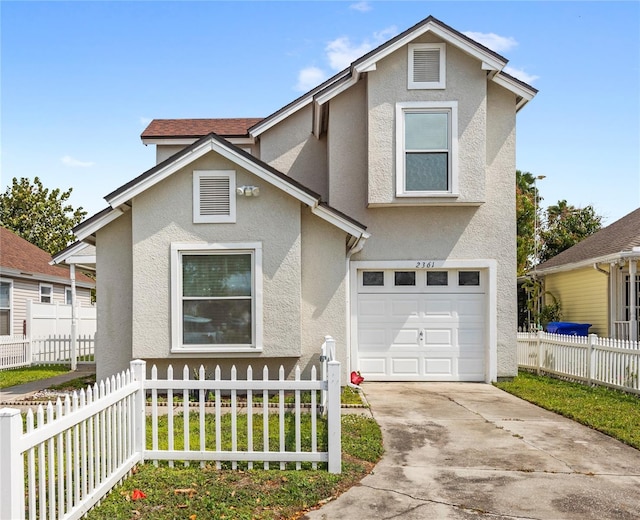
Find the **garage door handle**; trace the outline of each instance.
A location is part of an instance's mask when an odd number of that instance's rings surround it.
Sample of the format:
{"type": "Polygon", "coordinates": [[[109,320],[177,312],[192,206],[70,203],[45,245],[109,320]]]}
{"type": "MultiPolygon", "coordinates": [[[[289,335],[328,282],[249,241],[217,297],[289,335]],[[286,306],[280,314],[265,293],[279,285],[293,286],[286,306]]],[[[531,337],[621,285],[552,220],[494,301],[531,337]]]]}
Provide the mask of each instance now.
{"type": "Polygon", "coordinates": [[[424,339],[424,329],[421,329],[419,335],[419,339],[422,340],[424,339]]]}

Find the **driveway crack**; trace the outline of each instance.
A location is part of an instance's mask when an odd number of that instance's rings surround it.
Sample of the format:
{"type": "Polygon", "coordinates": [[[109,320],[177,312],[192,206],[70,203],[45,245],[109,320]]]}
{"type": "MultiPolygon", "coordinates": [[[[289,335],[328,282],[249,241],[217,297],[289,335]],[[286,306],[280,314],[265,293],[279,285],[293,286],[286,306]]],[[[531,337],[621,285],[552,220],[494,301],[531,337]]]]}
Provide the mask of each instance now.
{"type": "Polygon", "coordinates": [[[458,504],[439,500],[417,497],[411,494],[398,491],[393,489],[377,487],[360,483],[361,487],[365,487],[380,492],[385,492],[406,497],[422,503],[393,515],[384,517],[380,520],[390,520],[402,517],[408,513],[419,509],[429,504],[435,504],[442,505],[467,512],[471,512],[480,515],[488,517],[500,518],[518,520],[539,520],[537,517],[518,516],[487,511],[472,507],[462,504],[458,504]]]}

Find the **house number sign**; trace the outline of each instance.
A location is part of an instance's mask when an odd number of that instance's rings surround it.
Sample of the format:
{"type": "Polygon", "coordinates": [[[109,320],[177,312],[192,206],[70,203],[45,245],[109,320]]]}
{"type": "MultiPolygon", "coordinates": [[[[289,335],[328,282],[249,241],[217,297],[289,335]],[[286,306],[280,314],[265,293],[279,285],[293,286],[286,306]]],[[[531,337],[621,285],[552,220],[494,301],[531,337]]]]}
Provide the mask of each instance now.
{"type": "Polygon", "coordinates": [[[416,264],[416,268],[431,268],[435,267],[435,261],[431,260],[425,261],[427,260],[422,260],[424,261],[417,261],[416,264]]]}

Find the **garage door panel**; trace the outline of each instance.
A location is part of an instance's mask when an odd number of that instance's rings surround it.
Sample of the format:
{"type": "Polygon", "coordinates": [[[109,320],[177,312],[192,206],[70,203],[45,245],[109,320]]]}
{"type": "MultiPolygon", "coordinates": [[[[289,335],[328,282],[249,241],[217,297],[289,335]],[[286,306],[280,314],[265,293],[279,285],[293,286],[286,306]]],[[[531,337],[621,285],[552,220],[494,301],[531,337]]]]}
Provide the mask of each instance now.
{"type": "Polygon", "coordinates": [[[415,328],[407,329],[400,329],[396,328],[391,330],[391,347],[402,345],[413,347],[417,345],[419,336],[419,329],[415,328]]]}
{"type": "Polygon", "coordinates": [[[414,376],[419,376],[419,366],[420,362],[418,356],[413,358],[392,358],[391,360],[392,375],[405,376],[409,375],[414,376]]]}
{"type": "Polygon", "coordinates": [[[386,317],[386,302],[381,299],[377,299],[367,298],[367,296],[377,296],[375,295],[360,295],[358,313],[360,318],[365,319],[371,317],[377,318],[386,317]]]}
{"type": "Polygon", "coordinates": [[[360,369],[361,373],[366,374],[368,377],[383,376],[387,375],[387,368],[386,357],[369,357],[360,360],[360,369]]]}
{"type": "Polygon", "coordinates": [[[425,346],[434,346],[443,345],[450,346],[452,343],[453,335],[453,331],[450,329],[432,329],[430,328],[425,330],[425,346]]]}
{"type": "Polygon", "coordinates": [[[424,316],[452,316],[454,311],[452,303],[449,296],[431,294],[428,299],[424,301],[424,316]]]}
{"type": "Polygon", "coordinates": [[[389,300],[389,312],[390,310],[389,318],[404,320],[414,318],[418,318],[419,314],[420,302],[418,298],[414,296],[412,297],[405,297],[398,295],[394,295],[394,297],[389,300]]]}
{"type": "Polygon", "coordinates": [[[424,360],[424,372],[425,376],[451,377],[453,370],[453,360],[450,358],[428,358],[424,360]]]}

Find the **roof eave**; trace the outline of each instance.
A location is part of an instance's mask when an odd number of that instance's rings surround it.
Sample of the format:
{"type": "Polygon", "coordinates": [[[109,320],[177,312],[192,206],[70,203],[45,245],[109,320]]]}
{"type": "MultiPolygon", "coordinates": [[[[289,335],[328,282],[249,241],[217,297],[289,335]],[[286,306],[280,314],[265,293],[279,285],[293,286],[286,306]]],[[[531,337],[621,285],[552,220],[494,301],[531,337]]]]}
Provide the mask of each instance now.
{"type": "Polygon", "coordinates": [[[546,268],[538,269],[529,273],[530,274],[546,275],[570,271],[577,269],[593,266],[595,264],[608,264],[633,259],[640,260],[640,251],[633,250],[631,251],[622,251],[615,253],[593,258],[546,268]]]}

